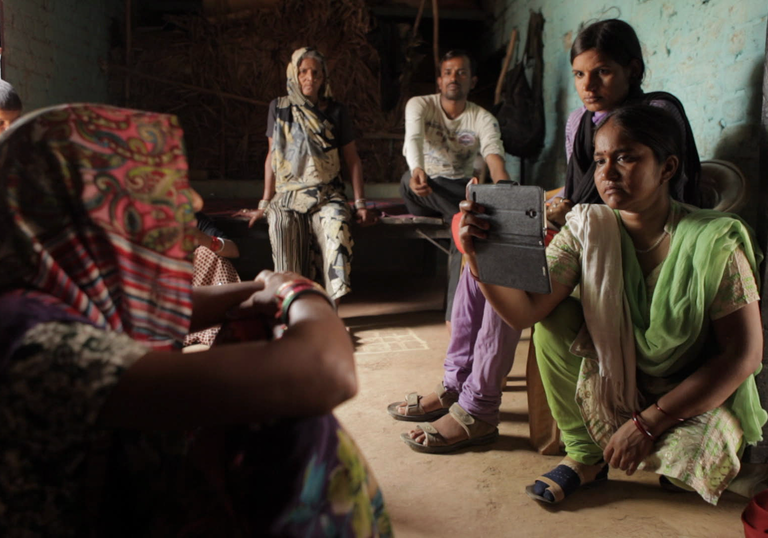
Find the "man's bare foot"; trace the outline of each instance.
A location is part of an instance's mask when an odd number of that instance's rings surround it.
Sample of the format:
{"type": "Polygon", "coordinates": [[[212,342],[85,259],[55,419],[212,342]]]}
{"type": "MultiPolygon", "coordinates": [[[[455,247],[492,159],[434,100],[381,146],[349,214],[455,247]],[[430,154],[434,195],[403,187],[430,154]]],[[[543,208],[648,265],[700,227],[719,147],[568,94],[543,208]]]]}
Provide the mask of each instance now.
{"type": "MultiPolygon", "coordinates": [[[[468,439],[468,435],[455,418],[449,414],[431,423],[438,431],[449,446],[463,440],[468,439]]],[[[414,428],[408,432],[409,437],[418,443],[423,445],[427,436],[420,428],[414,428]]]]}

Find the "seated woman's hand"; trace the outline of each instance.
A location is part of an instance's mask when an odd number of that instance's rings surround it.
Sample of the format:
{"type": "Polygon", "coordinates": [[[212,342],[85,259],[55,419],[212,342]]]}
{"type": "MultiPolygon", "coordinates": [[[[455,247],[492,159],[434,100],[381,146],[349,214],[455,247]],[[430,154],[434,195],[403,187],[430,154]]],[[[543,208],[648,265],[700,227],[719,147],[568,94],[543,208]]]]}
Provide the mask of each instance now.
{"type": "Polygon", "coordinates": [[[355,215],[357,223],[362,226],[369,226],[374,224],[378,222],[378,215],[375,209],[357,209],[355,215]]]}
{"type": "Polygon", "coordinates": [[[265,210],[260,209],[251,210],[247,209],[240,210],[240,215],[249,219],[248,223],[248,227],[252,228],[254,224],[265,216],[265,210]]]}
{"type": "Polygon", "coordinates": [[[559,197],[556,197],[547,204],[546,215],[548,221],[557,225],[557,226],[562,227],[565,223],[565,218],[568,213],[572,209],[574,204],[571,200],[559,197]]]}
{"type": "Polygon", "coordinates": [[[613,467],[626,471],[627,475],[631,475],[636,471],[638,466],[652,451],[654,447],[654,441],[649,437],[640,432],[631,419],[626,422],[614,433],[606,447],[603,454],[605,461],[613,467]]]}
{"type": "Polygon", "coordinates": [[[190,229],[191,234],[195,237],[195,246],[204,246],[211,249],[212,243],[212,237],[195,227],[190,229]]]}
{"type": "Polygon", "coordinates": [[[278,306],[275,299],[278,288],[283,284],[290,281],[302,278],[299,274],[291,272],[276,272],[265,270],[257,275],[254,282],[263,286],[260,290],[256,292],[228,312],[228,318],[233,319],[243,319],[264,316],[270,318],[274,318],[278,310],[278,306]]]}

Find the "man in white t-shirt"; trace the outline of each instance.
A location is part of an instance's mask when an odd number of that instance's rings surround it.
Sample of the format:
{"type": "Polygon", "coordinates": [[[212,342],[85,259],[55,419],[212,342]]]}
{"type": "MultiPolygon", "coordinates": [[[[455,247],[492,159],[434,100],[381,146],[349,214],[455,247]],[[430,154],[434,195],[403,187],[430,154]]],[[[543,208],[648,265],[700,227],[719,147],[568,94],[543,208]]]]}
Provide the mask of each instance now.
{"type": "MultiPolygon", "coordinates": [[[[497,120],[485,109],[466,100],[470,91],[477,83],[473,59],[465,52],[458,50],[446,53],[441,62],[440,74],[437,80],[440,94],[414,97],[409,100],[405,113],[405,139],[403,151],[410,169],[401,179],[400,192],[411,214],[423,216],[441,216],[448,223],[459,210],[458,205],[465,197],[465,187],[474,174],[474,162],[479,153],[488,165],[493,182],[509,179],[504,164],[504,152],[497,120]]],[[[459,275],[461,257],[452,242],[446,320],[450,320],[453,297],[459,275]]]]}

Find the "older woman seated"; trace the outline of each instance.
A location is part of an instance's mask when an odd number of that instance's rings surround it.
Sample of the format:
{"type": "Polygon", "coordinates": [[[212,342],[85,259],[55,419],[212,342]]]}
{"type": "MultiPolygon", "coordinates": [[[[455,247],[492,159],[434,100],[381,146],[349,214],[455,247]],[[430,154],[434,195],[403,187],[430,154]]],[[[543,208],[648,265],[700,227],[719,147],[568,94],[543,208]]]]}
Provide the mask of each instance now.
{"type": "MultiPolygon", "coordinates": [[[[554,292],[542,295],[480,283],[481,290],[505,321],[519,330],[538,322],[534,336],[539,365],[548,401],[565,443],[567,456],[555,469],[538,478],[526,491],[533,499],[556,503],[585,483],[606,479],[609,465],[632,474],[639,468],[660,473],[662,483],[694,490],[713,505],[738,474],[743,446],[760,441],[767,414],[760,406],[754,375],[760,367],[763,341],[758,304],[757,266],[760,260],[749,228],[736,216],[696,209],[671,200],[669,193],[679,175],[682,155],[680,130],[672,115],[657,107],[638,105],[616,110],[598,126],[595,137],[595,184],[605,205],[577,204],[547,251],[554,292]],[[575,287],[580,286],[581,303],[570,297],[575,287]]],[[[465,200],[461,237],[473,275],[478,273],[472,237],[484,237],[487,225],[474,214],[483,209],[465,200]]]]}
{"type": "Polygon", "coordinates": [[[353,185],[356,222],[367,225],[377,221],[373,211],[366,208],[361,161],[357,152],[353,127],[346,107],[332,98],[325,56],[311,46],[294,51],[286,73],[288,95],[274,100],[270,105],[266,135],[270,141],[265,166],[265,183],[263,196],[256,210],[242,210],[250,218],[249,227],[265,216],[269,223],[269,232],[275,269],[279,271],[293,271],[323,283],[330,296],[337,301],[351,290],[350,274],[353,242],[349,227],[351,216],[341,176],[342,164],[345,164],[353,185]]]}

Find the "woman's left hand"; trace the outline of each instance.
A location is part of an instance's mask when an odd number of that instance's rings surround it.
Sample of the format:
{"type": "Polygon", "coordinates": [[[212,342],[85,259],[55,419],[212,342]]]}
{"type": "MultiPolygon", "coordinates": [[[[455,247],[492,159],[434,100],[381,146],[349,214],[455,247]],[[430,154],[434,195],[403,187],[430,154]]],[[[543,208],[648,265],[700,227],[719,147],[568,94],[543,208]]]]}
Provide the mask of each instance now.
{"type": "Polygon", "coordinates": [[[194,236],[195,240],[196,246],[204,246],[208,248],[212,247],[212,237],[206,234],[196,227],[190,229],[191,234],[194,236]]]}
{"type": "Polygon", "coordinates": [[[560,197],[556,197],[546,204],[546,216],[548,221],[556,224],[557,226],[562,227],[565,223],[565,218],[569,211],[570,212],[574,205],[572,201],[568,199],[560,197]]]}
{"type": "Polygon", "coordinates": [[[359,225],[364,226],[369,226],[374,224],[378,222],[378,215],[374,210],[370,209],[356,209],[356,221],[359,225]]]}
{"type": "Polygon", "coordinates": [[[636,471],[639,464],[653,451],[654,445],[654,441],[649,437],[640,432],[631,419],[626,422],[613,434],[606,447],[603,454],[605,461],[613,467],[626,471],[627,475],[631,475],[636,471]]]}
{"type": "Polygon", "coordinates": [[[273,317],[276,315],[278,306],[275,299],[277,290],[283,283],[302,278],[299,274],[291,272],[274,272],[267,270],[260,272],[254,280],[255,283],[264,286],[261,290],[254,293],[249,297],[233,308],[227,314],[228,319],[242,319],[262,316],[273,317]]]}

